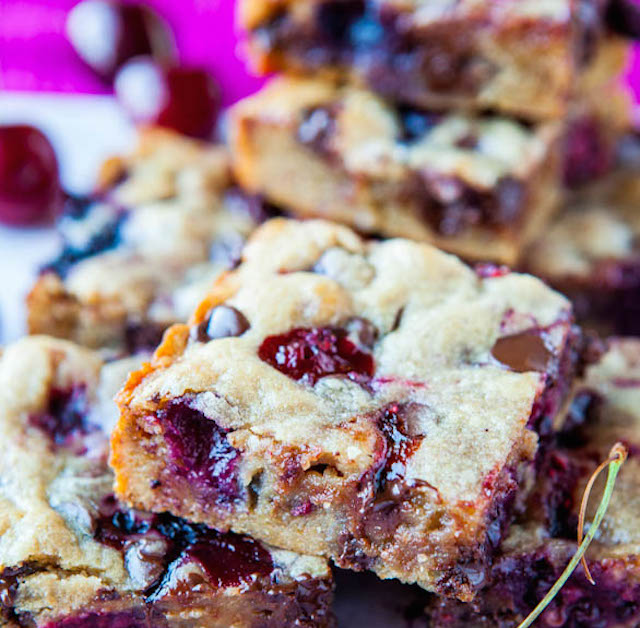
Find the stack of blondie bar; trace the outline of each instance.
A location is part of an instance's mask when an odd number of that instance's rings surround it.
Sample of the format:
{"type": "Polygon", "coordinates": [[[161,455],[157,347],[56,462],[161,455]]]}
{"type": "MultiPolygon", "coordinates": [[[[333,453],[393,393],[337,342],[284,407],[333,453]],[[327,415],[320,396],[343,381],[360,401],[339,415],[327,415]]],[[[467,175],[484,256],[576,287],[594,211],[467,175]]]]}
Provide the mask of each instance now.
{"type": "Polygon", "coordinates": [[[287,73],[237,108],[232,118],[231,140],[238,177],[243,184],[299,216],[336,219],[370,235],[407,237],[425,241],[472,261],[492,261],[514,265],[522,259],[524,248],[542,232],[561,201],[563,181],[574,187],[604,173],[609,166],[615,141],[627,124],[626,103],[614,84],[624,67],[628,42],[611,30],[611,3],[598,0],[426,0],[243,0],[240,19],[249,32],[249,45],[258,68],[264,71],[283,70],[287,73]]]}
{"type": "MultiPolygon", "coordinates": [[[[240,13],[258,67],[287,73],[235,107],[230,116],[230,148],[147,128],[134,155],[107,161],[93,196],[70,199],[60,222],[61,253],[44,267],[28,298],[29,336],[0,351],[0,626],[51,628],[187,628],[334,627],[332,567],[403,582],[413,604],[380,624],[419,627],[517,627],[548,592],[576,551],[580,501],[591,474],[618,440],[629,450],[609,508],[586,558],[597,587],[578,569],[538,620],[540,626],[619,628],[640,625],[640,341],[630,337],[591,339],[576,323],[576,313],[602,330],[637,334],[640,153],[615,84],[628,45],[609,28],[620,25],[620,1],[582,0],[243,0],[240,13]],[[518,264],[543,280],[496,263],[518,264]]],[[[344,625],[378,594],[342,588],[338,579],[338,620],[344,625]]],[[[591,521],[603,487],[596,484],[586,521],[591,521]]]]}

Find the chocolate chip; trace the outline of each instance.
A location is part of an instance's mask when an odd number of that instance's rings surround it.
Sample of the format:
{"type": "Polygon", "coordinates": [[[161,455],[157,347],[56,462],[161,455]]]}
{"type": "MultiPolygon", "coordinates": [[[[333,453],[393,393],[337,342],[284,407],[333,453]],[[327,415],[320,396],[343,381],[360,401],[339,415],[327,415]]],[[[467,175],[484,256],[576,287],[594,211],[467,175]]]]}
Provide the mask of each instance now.
{"type": "Polygon", "coordinates": [[[153,533],[148,537],[132,540],[127,546],[124,555],[125,567],[132,581],[137,588],[144,589],[148,587],[158,580],[164,571],[166,555],[169,548],[169,542],[158,533],[153,533]]]}
{"type": "Polygon", "coordinates": [[[491,351],[492,356],[502,364],[517,372],[537,371],[542,372],[546,370],[553,355],[546,346],[544,340],[539,331],[533,330],[527,330],[520,333],[499,338],[494,345],[491,351]]]}
{"type": "Polygon", "coordinates": [[[242,312],[231,306],[222,305],[213,308],[207,317],[197,327],[193,328],[191,334],[193,339],[202,342],[220,338],[240,336],[250,328],[250,324],[242,312]]]}
{"type": "Polygon", "coordinates": [[[361,347],[372,348],[378,337],[379,333],[375,325],[365,318],[359,317],[352,317],[347,323],[346,327],[349,334],[356,342],[361,347]]]}

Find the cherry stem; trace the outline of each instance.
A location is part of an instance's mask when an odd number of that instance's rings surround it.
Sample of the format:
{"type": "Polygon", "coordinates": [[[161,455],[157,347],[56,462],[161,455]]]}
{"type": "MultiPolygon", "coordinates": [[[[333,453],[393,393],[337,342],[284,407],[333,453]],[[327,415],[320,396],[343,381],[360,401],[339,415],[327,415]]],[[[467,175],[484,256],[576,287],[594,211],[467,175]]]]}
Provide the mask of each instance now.
{"type": "Polygon", "coordinates": [[[588,579],[592,584],[596,584],[588,569],[584,556],[590,544],[594,538],[607,510],[614,489],[615,481],[620,469],[627,458],[628,452],[627,447],[618,441],[612,448],[607,459],[598,466],[591,476],[584,493],[580,511],[578,538],[579,547],[564,571],[550,590],[523,622],[517,628],[528,628],[536,620],[558,593],[572,574],[580,562],[582,562],[588,579]],[[593,521],[586,535],[582,538],[584,519],[586,507],[593,483],[603,469],[608,466],[608,474],[603,495],[593,521]]]}

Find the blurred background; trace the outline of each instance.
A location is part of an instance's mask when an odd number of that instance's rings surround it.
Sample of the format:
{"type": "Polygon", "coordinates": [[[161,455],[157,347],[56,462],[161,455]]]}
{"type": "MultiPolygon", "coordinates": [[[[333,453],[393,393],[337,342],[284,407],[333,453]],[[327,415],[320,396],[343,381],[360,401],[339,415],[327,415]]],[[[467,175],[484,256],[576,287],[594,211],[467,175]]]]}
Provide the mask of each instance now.
{"type": "MultiPolygon", "coordinates": [[[[210,137],[216,134],[225,107],[257,89],[263,80],[249,74],[244,61],[242,35],[234,26],[235,0],[149,0],[144,5],[127,2],[109,3],[90,0],[0,0],[0,124],[28,124],[42,130],[53,146],[63,190],[81,194],[92,189],[98,167],[107,156],[129,150],[134,142],[134,121],[158,122],[195,136],[210,137]],[[188,103],[199,103],[195,111],[188,103]]],[[[57,242],[50,216],[35,215],[18,220],[3,211],[0,198],[0,279],[3,289],[0,301],[0,344],[23,334],[23,298],[39,265],[55,253],[57,242]]],[[[636,101],[640,101],[640,55],[637,48],[624,78],[636,91],[636,101]]],[[[15,141],[24,147],[39,142],[27,132],[15,141]]],[[[636,104],[635,117],[640,122],[640,108],[636,104]]]]}
{"type": "MultiPolygon", "coordinates": [[[[156,119],[164,114],[156,110],[163,89],[174,89],[178,94],[195,94],[194,100],[209,101],[209,110],[200,112],[202,129],[183,129],[193,135],[207,136],[214,132],[220,110],[259,87],[263,80],[249,74],[243,61],[241,39],[234,26],[234,0],[154,0],[144,3],[148,10],[141,14],[139,3],[123,2],[124,12],[109,11],[104,3],[80,2],[76,0],[0,0],[0,124],[29,124],[43,131],[55,149],[63,188],[78,194],[92,189],[98,167],[107,156],[129,150],[134,142],[133,119],[156,119]],[[140,55],[177,67],[173,77],[157,76],[153,66],[129,67],[117,99],[114,93],[118,72],[128,59],[140,55]],[[143,84],[143,89],[130,88],[131,84],[143,84]]],[[[23,333],[22,300],[39,264],[52,256],[57,246],[56,236],[47,217],[35,217],[31,224],[6,226],[7,219],[0,219],[0,279],[3,289],[0,305],[0,344],[9,341],[23,333]]],[[[175,105],[164,121],[170,126],[180,126],[180,107],[175,105]]]]}

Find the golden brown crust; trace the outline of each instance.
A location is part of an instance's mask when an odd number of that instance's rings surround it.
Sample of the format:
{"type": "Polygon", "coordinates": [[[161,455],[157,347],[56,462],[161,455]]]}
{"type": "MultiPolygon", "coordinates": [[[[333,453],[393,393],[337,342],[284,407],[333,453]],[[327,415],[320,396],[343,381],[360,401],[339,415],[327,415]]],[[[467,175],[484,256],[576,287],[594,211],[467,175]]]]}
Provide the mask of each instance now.
{"type": "MultiPolygon", "coordinates": [[[[542,331],[555,360],[571,348],[571,324],[566,301],[531,277],[512,275],[482,279],[456,259],[426,245],[404,240],[366,242],[344,227],[320,221],[299,222],[279,219],[265,224],[247,244],[240,267],[222,277],[186,326],[176,325],[167,332],[150,365],[130,378],[118,399],[122,414],[112,439],[118,495],[151,510],[168,510],[222,529],[248,530],[275,544],[328,555],[344,566],[373,569],[383,577],[398,577],[446,594],[468,599],[473,596],[472,570],[481,574],[490,549],[486,544],[487,525],[508,518],[508,505],[536,450],[537,436],[527,425],[549,379],[537,371],[514,372],[493,361],[491,350],[499,337],[534,328],[542,331]],[[369,383],[361,385],[349,377],[322,377],[312,385],[285,375],[258,355],[267,339],[297,329],[341,328],[355,320],[378,331],[371,349],[376,369],[369,383]],[[230,494],[203,498],[198,483],[200,472],[184,473],[166,436],[165,415],[175,409],[177,420],[203,421],[204,429],[222,430],[224,441],[217,441],[237,471],[238,497],[226,471],[220,471],[230,494]],[[392,454],[387,422],[397,421],[406,439],[415,438],[415,449],[403,464],[407,486],[395,495],[400,513],[396,522],[373,516],[377,477],[392,454]],[[240,312],[250,326],[239,335],[207,341],[201,335],[217,305],[240,312]]],[[[556,363],[561,378],[572,376],[556,363]]],[[[558,392],[568,383],[558,380],[558,392]]]]}

